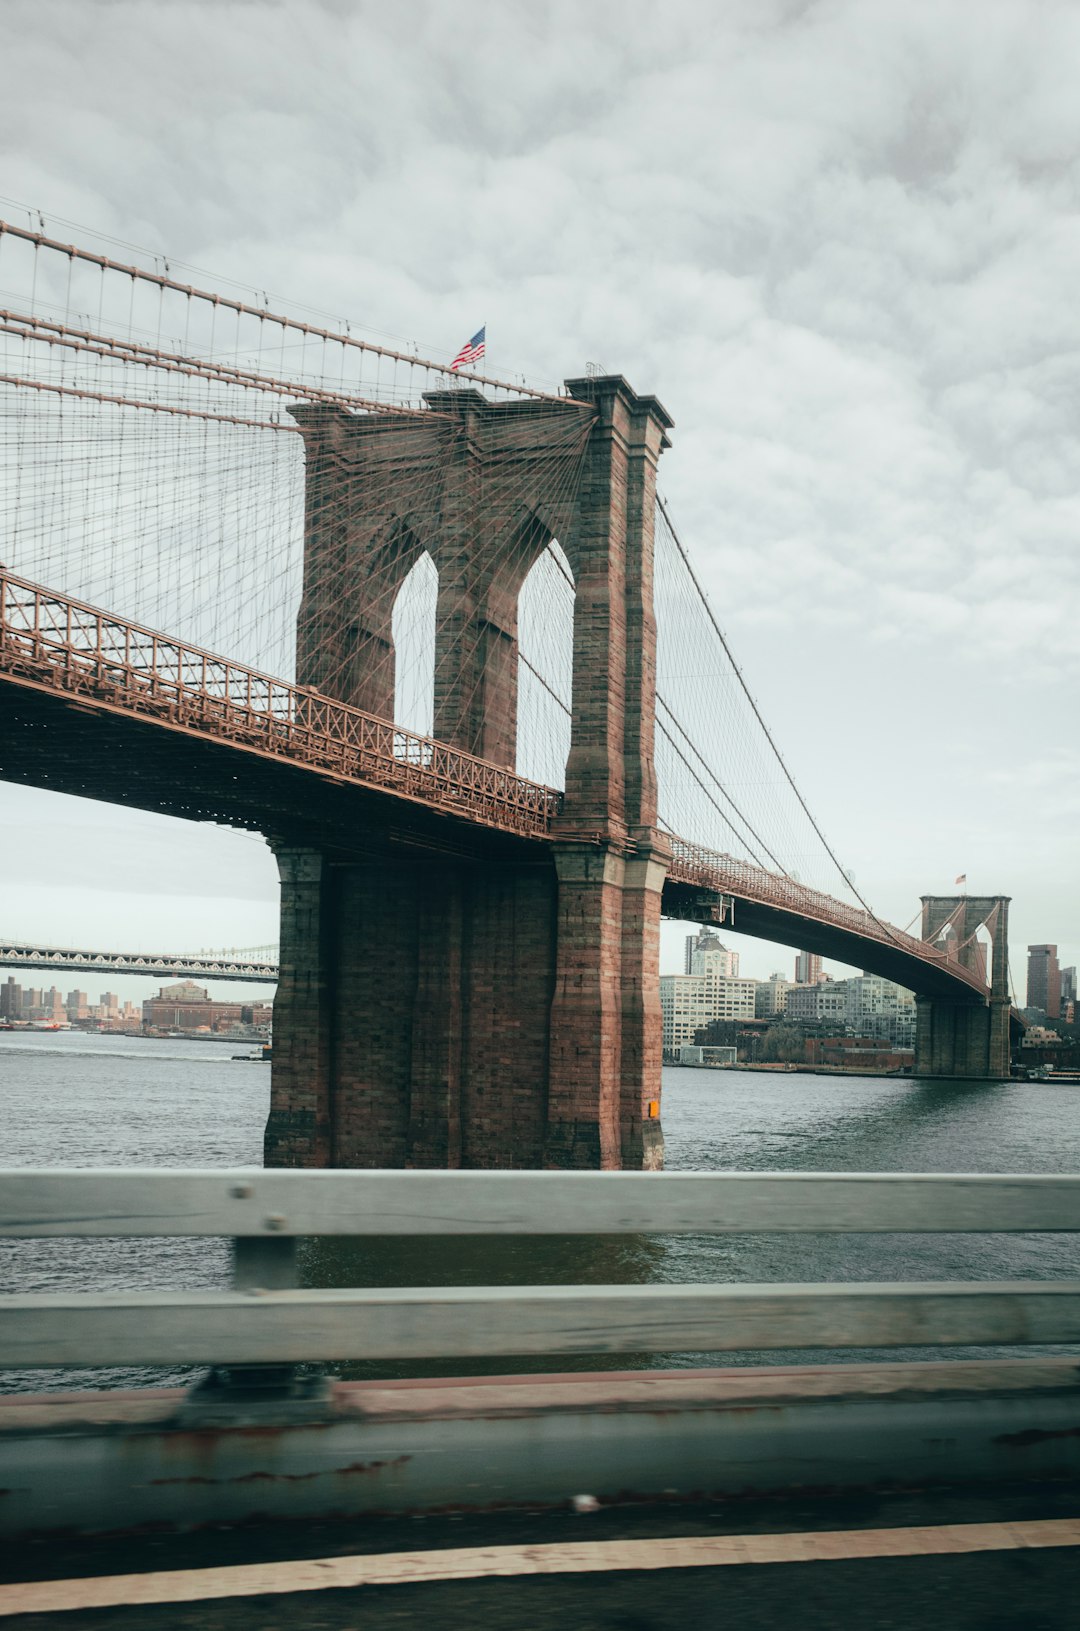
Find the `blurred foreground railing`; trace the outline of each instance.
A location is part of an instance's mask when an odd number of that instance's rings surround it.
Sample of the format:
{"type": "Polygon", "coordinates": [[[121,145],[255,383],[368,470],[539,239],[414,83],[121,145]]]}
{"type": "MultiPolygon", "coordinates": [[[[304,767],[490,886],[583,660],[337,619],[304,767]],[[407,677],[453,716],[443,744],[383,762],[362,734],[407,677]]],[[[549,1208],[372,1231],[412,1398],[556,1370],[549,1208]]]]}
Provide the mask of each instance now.
{"type": "Polygon", "coordinates": [[[0,1296],[0,1366],[20,1368],[130,1364],[288,1365],[308,1361],[559,1353],[982,1344],[1071,1343],[1080,1340],[1080,1280],[866,1284],[683,1284],[299,1290],[296,1286],[296,1239],[305,1236],[820,1232],[1080,1231],[1080,1177],[625,1173],[176,1171],[122,1169],[89,1171],[21,1170],[0,1173],[0,1234],[10,1237],[232,1236],[235,1282],[232,1290],[56,1293],[0,1296]]]}

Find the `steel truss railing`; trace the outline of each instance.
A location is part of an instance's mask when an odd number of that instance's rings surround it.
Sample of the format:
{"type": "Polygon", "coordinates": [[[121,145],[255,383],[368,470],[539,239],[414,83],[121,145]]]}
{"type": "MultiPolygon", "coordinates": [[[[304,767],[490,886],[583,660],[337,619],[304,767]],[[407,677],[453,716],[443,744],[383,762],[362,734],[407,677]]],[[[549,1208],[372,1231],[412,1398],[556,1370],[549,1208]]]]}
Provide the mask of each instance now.
{"type": "Polygon", "coordinates": [[[561,794],[479,758],[300,686],[296,686],[0,570],[0,674],[90,700],[421,802],[485,825],[529,836],[546,836],[561,808],[561,794]]]}
{"type": "Polygon", "coordinates": [[[1079,1231],[1080,1176],[697,1173],[671,1174],[511,1172],[67,1170],[29,1169],[0,1172],[0,1237],[232,1237],[234,1250],[233,1288],[95,1292],[90,1269],[84,1290],[0,1296],[0,1367],[142,1364],[293,1365],[311,1361],[499,1355],[1039,1343],[1080,1341],[1080,1280],[793,1284],[720,1282],[663,1284],[298,1289],[297,1236],[706,1233],[1079,1231]]]}
{"type": "Polygon", "coordinates": [[[980,975],[940,949],[876,918],[873,914],[780,875],[675,837],[672,841],[672,860],[668,875],[670,880],[780,909],[813,921],[847,930],[941,968],[985,997],[988,988],[980,975]]]}
{"type": "MultiPolygon", "coordinates": [[[[142,716],[408,798],[491,827],[535,837],[551,836],[563,807],[563,794],[439,741],[411,733],[383,719],[134,623],[0,569],[0,673],[142,716]]],[[[669,880],[783,909],[810,920],[845,929],[934,965],[984,996],[987,988],[977,973],[943,951],[847,903],[749,863],[673,837],[669,880]]]]}

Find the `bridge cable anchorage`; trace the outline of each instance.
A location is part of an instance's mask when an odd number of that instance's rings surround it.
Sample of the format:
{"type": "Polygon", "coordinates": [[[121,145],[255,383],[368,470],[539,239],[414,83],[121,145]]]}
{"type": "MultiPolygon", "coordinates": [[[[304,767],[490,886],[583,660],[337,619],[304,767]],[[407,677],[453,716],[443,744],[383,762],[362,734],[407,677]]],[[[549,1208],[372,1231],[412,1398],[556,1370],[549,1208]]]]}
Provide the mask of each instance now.
{"type": "Polygon", "coordinates": [[[685,547],[675,528],[663,498],[657,493],[656,502],[717,638],[731,666],[764,736],[786,780],[817,837],[841,877],[854,894],[866,912],[890,939],[895,939],[896,931],[877,916],[840,862],[809,808],[788,767],[748,687],[717,620],[685,547]]]}

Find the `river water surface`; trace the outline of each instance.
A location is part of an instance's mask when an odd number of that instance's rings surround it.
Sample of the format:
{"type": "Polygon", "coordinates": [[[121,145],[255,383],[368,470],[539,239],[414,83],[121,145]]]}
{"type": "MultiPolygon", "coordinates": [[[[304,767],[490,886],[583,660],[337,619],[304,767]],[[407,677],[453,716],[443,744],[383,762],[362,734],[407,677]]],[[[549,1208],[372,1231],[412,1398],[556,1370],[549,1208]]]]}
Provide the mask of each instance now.
{"type": "MultiPolygon", "coordinates": [[[[668,1170],[1050,1173],[1080,1171],[1080,1088],[1043,1083],[970,1083],[673,1068],[665,1073],[663,1111],[668,1170]]],[[[987,1234],[975,1236],[913,1235],[655,1236],[353,1241],[341,1238],[312,1239],[302,1247],[302,1275],[305,1285],[495,1284],[1062,1278],[1080,1274],[1072,1236],[987,1234]]],[[[255,1051],[237,1043],[129,1039],[81,1033],[0,1034],[0,1166],[259,1166],[269,1090],[269,1066],[232,1057],[255,1051]]],[[[17,1241],[0,1244],[4,1290],[31,1291],[211,1288],[229,1284],[229,1248],[222,1240],[17,1241]]],[[[822,1362],[861,1357],[849,1352],[548,1358],[517,1361],[409,1364],[410,1374],[703,1364],[822,1362]]],[[[0,1373],[0,1391],[174,1381],[187,1372],[134,1370],[0,1373]]],[[[396,1366],[339,1366],[350,1376],[396,1374],[396,1366]]],[[[979,1349],[950,1352],[973,1358],[979,1349]]]]}

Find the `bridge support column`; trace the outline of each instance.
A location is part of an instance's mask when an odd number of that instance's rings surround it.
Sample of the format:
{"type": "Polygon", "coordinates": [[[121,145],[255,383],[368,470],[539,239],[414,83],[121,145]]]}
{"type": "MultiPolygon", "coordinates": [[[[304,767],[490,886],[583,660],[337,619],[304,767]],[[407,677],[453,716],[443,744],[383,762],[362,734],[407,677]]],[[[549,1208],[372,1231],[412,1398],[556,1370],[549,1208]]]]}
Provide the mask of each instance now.
{"type": "Polygon", "coordinates": [[[440,573],[434,734],[502,766],[516,755],[517,596],[526,573],[552,538],[559,538],[575,581],[573,715],[564,807],[553,845],[490,835],[490,844],[470,846],[396,836],[392,816],[372,843],[394,859],[310,858],[311,876],[282,859],[282,965],[267,1162],[296,1165],[653,1168],[661,1166],[660,1096],[659,921],[669,848],[657,825],[654,751],[656,638],[652,575],[656,469],[670,421],[660,404],[615,376],[571,381],[569,402],[496,404],[471,391],[430,394],[431,416],[353,416],[335,409],[297,407],[309,461],[304,597],[297,631],[301,682],[387,717],[392,711],[389,665],[391,600],[413,560],[428,547],[440,573]]]}
{"type": "Polygon", "coordinates": [[[662,1051],[662,1027],[657,976],[661,895],[667,855],[626,857],[614,849],[566,845],[557,847],[558,905],[556,985],[551,1014],[551,1058],[544,1163],[546,1167],[657,1170],[663,1166],[663,1140],[659,1116],[659,1087],[662,1051]]]}
{"type": "Polygon", "coordinates": [[[264,1138],[264,1158],[267,1166],[322,1167],[333,1165],[331,1090],[332,1025],[335,1005],[329,950],[332,934],[333,898],[324,861],[318,850],[280,846],[276,851],[281,887],[279,977],[275,999],[270,1111],[264,1138]]]}
{"type": "Polygon", "coordinates": [[[266,1165],[365,1167],[538,1167],[543,1165],[552,995],[555,976],[556,879],[549,858],[485,865],[442,860],[328,861],[311,851],[282,850],[281,968],[275,1027],[271,1110],[265,1137],[266,1165]]]}
{"type": "Polygon", "coordinates": [[[959,1078],[1006,1079],[1010,1072],[1009,1024],[1010,1004],[994,1000],[982,1006],[938,998],[918,997],[914,1070],[915,1075],[959,1078]]]}
{"type": "Polygon", "coordinates": [[[957,963],[974,971],[981,970],[984,949],[974,936],[981,927],[989,935],[992,960],[987,1001],[964,1002],[941,997],[918,996],[914,1069],[916,1076],[988,1079],[1007,1079],[1010,1072],[1010,1026],[1011,1004],[1008,983],[1008,897],[923,897],[922,939],[955,945],[957,963]]]}

